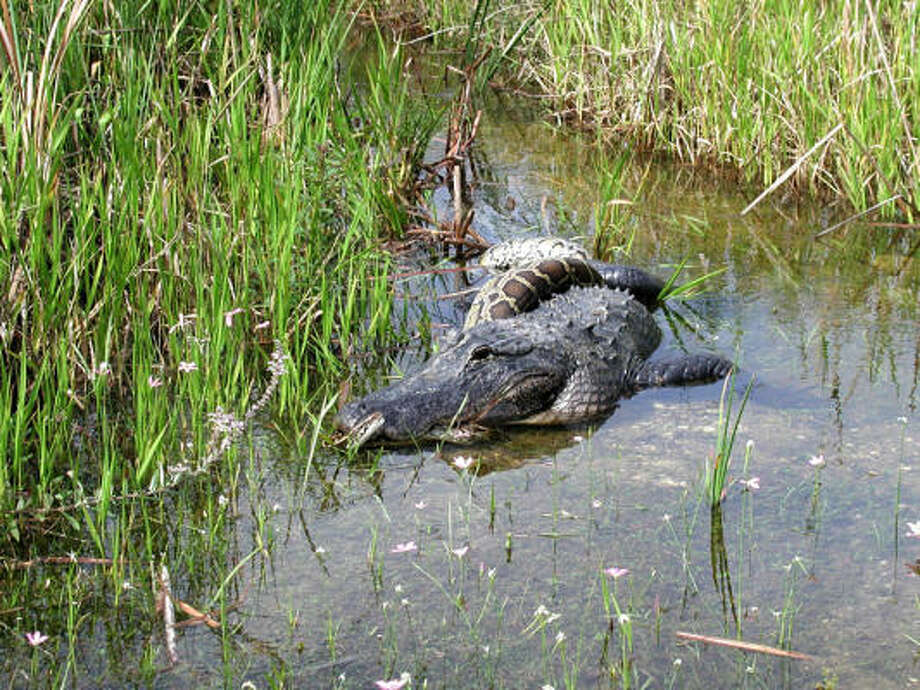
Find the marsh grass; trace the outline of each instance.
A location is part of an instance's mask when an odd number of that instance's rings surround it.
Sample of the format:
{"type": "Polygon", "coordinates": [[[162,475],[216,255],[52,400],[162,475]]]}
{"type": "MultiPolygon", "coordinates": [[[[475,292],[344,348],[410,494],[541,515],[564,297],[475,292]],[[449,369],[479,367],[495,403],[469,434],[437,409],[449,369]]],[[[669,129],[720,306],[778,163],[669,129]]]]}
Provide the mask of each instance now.
{"type": "Polygon", "coordinates": [[[788,174],[783,188],[827,192],[847,199],[859,212],[880,204],[874,211],[885,217],[900,215],[915,223],[920,195],[920,154],[911,123],[917,119],[920,72],[914,59],[920,20],[912,5],[894,2],[865,3],[841,0],[816,7],[786,1],[739,4],[721,0],[688,7],[680,2],[642,2],[613,5],[586,1],[558,2],[488,3],[489,15],[468,23],[469,6],[448,0],[432,4],[398,0],[388,4],[410,9],[434,32],[433,41],[449,44],[474,41],[506,45],[526,26],[491,83],[533,97],[556,122],[597,130],[603,138],[629,141],[635,148],[668,152],[692,164],[714,164],[739,171],[747,181],[764,188],[788,174]],[[476,35],[472,38],[457,29],[463,25],[476,35]]]}
{"type": "Polygon", "coordinates": [[[629,226],[633,218],[632,209],[635,199],[640,196],[644,179],[642,175],[636,189],[628,191],[626,187],[627,171],[633,160],[631,156],[622,154],[611,158],[600,157],[595,167],[598,179],[598,195],[594,205],[594,254],[598,259],[610,261],[616,253],[629,255],[636,231],[635,225],[629,226]]]}
{"type": "Polygon", "coordinates": [[[777,617],[777,647],[788,650],[792,649],[796,616],[801,606],[796,601],[798,579],[802,576],[809,577],[809,572],[800,556],[795,556],[788,565],[782,566],[786,574],[784,580],[783,604],[777,617]]]}
{"type": "Polygon", "coordinates": [[[687,263],[686,257],[678,265],[666,281],[658,297],[659,301],[663,303],[673,299],[689,299],[697,296],[708,289],[707,283],[728,269],[722,268],[711,271],[679,284],[677,282],[687,263]]]}
{"type": "MultiPolygon", "coordinates": [[[[0,560],[8,565],[0,608],[26,611],[18,625],[51,632],[61,652],[47,655],[39,648],[28,666],[31,679],[73,679],[86,672],[81,641],[94,611],[112,611],[154,641],[151,602],[130,595],[123,582],[139,588],[165,553],[177,591],[223,613],[233,608],[237,578],[272,548],[271,509],[254,508],[254,551],[238,554],[228,539],[240,487],[259,496],[260,476],[249,434],[255,421],[277,415],[308,426],[295,445],[305,458],[304,483],[310,478],[321,426],[332,408],[343,359],[358,342],[365,346],[392,338],[389,262],[379,243],[400,233],[405,219],[403,190],[412,180],[440,113],[406,78],[403,54],[372,33],[375,57],[352,71],[346,49],[352,21],[333,3],[189,6],[127,2],[98,5],[79,0],[16,6],[0,0],[0,451],[0,560]],[[85,581],[95,586],[42,608],[36,593],[40,574],[67,592],[85,581]],[[53,564],[15,565],[68,553],[99,558],[86,572],[53,564]]],[[[107,668],[111,676],[133,684],[163,662],[145,645],[139,670],[107,668]]],[[[225,672],[232,674],[233,649],[223,615],[225,672]]],[[[13,677],[18,659],[0,664],[13,677]]]]}
{"type": "Polygon", "coordinates": [[[390,331],[390,292],[385,276],[389,261],[376,250],[376,238],[398,232],[404,222],[400,192],[411,179],[439,115],[417,96],[410,97],[401,55],[382,45],[367,69],[365,90],[342,83],[338,67],[350,26],[345,16],[323,2],[293,13],[271,6],[204,13],[174,6],[121,6],[104,10],[66,1],[25,15],[4,5],[2,41],[6,59],[0,115],[3,212],[0,216],[0,269],[5,299],[0,310],[0,447],[7,459],[0,470],[0,513],[13,540],[22,532],[18,514],[73,503],[79,491],[101,491],[90,532],[102,526],[114,492],[162,484],[165,464],[208,453],[206,414],[220,407],[246,409],[273,337],[282,340],[292,359],[291,374],[280,385],[279,409],[296,417],[330,395],[329,380],[342,372],[341,355],[354,341],[385,338],[390,331]]]}

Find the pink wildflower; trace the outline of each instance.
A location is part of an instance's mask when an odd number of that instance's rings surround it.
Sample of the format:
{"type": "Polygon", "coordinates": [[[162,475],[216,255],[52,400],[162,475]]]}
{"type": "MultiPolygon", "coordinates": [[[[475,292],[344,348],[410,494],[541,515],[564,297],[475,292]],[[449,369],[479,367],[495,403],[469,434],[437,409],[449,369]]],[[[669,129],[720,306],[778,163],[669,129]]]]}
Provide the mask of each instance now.
{"type": "Polygon", "coordinates": [[[453,461],[453,465],[458,468],[462,470],[466,470],[474,463],[474,459],[471,457],[461,456],[457,456],[453,461]]]}
{"type": "Polygon", "coordinates": [[[404,672],[398,679],[386,680],[381,680],[375,681],[375,686],[380,690],[400,690],[405,687],[411,678],[410,674],[404,672]]]}
{"type": "Polygon", "coordinates": [[[224,319],[226,327],[228,328],[232,327],[233,323],[233,319],[235,315],[245,312],[242,308],[235,308],[224,313],[224,319]]]}
{"type": "Polygon", "coordinates": [[[824,467],[826,463],[823,454],[816,455],[811,456],[808,462],[812,467],[819,468],[824,467]]]}
{"type": "Polygon", "coordinates": [[[414,541],[409,541],[404,543],[397,543],[393,549],[391,549],[391,553],[403,553],[416,551],[418,547],[414,541]]]}
{"type": "Polygon", "coordinates": [[[50,638],[37,630],[33,632],[27,632],[25,635],[27,641],[32,647],[36,647],[42,644],[50,638]]]}

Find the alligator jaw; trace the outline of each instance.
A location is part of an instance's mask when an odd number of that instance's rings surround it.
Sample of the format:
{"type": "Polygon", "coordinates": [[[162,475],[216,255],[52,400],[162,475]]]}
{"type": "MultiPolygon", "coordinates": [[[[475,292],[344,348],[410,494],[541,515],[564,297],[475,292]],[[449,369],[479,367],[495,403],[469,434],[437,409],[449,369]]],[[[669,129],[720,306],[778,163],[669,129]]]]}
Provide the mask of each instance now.
{"type": "MultiPolygon", "coordinates": [[[[369,443],[373,445],[386,445],[390,443],[399,444],[399,440],[390,440],[385,435],[377,433],[385,426],[385,418],[382,412],[373,412],[363,419],[346,432],[336,443],[345,444],[352,449],[360,449],[369,443]]],[[[457,445],[469,445],[489,436],[491,429],[474,423],[451,426],[435,426],[419,436],[418,441],[430,441],[451,443],[457,445]]]]}
{"type": "Polygon", "coordinates": [[[370,414],[361,420],[348,430],[344,438],[350,448],[359,448],[363,446],[370,440],[374,438],[383,427],[385,423],[384,415],[381,412],[377,411],[370,414]]]}

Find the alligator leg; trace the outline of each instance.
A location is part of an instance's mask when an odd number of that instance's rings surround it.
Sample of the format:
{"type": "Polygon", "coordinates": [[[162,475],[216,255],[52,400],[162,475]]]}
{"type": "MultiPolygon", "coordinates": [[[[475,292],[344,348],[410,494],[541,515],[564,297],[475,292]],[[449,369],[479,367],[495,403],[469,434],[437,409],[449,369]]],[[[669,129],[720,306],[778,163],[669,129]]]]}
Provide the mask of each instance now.
{"type": "Polygon", "coordinates": [[[652,387],[667,386],[676,386],[707,383],[723,378],[730,373],[734,365],[728,360],[715,354],[698,353],[666,359],[644,362],[634,375],[632,384],[636,390],[652,387]]]}
{"type": "Polygon", "coordinates": [[[607,287],[626,291],[650,310],[655,309],[659,303],[658,297],[664,286],[664,282],[652,275],[635,267],[606,263],[599,261],[590,261],[591,266],[601,275],[607,287]]]}

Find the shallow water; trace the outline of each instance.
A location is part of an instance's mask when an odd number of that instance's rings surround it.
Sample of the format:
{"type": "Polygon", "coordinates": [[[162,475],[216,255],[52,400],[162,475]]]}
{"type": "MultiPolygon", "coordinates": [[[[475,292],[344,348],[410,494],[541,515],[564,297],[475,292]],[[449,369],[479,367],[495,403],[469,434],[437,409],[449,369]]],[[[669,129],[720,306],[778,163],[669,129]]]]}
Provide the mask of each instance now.
{"type": "MultiPolygon", "coordinates": [[[[725,266],[706,293],[658,315],[668,347],[709,348],[734,356],[757,381],[741,423],[719,532],[702,497],[702,466],[714,450],[719,414],[720,385],[647,391],[623,402],[606,421],[574,428],[511,430],[473,448],[425,448],[361,454],[350,465],[337,453],[324,452],[310,464],[294,453],[256,444],[238,501],[226,563],[245,562],[234,585],[238,605],[227,614],[238,627],[228,641],[201,625],[180,630],[178,666],[155,677],[161,687],[282,683],[294,687],[370,687],[374,681],[410,672],[417,687],[542,687],[810,687],[838,676],[840,687],[898,688],[920,684],[920,581],[905,565],[920,558],[920,538],[909,537],[909,522],[920,522],[920,433],[917,422],[920,346],[917,269],[910,265],[899,275],[898,249],[867,248],[866,231],[840,231],[821,243],[811,238],[836,212],[771,199],[748,217],[738,213],[754,195],[717,180],[702,180],[674,164],[636,162],[629,169],[627,190],[641,189],[627,225],[636,232],[628,261],[665,276],[686,256],[691,276],[725,266]],[[682,641],[677,631],[744,639],[809,654],[811,661],[789,660],[682,641]],[[605,586],[629,621],[605,611],[605,586]],[[457,469],[457,457],[478,460],[479,474],[457,469]],[[630,571],[616,580],[602,572],[613,565],[630,571]],[[746,492],[739,480],[759,477],[759,488],[746,492]],[[623,639],[632,633],[623,679],[623,639]],[[746,469],[743,461],[748,441],[754,443],[746,469]]],[[[551,231],[568,237],[590,236],[597,185],[593,149],[576,136],[560,136],[501,105],[486,113],[478,140],[479,185],[475,193],[476,229],[491,241],[551,231]]],[[[438,297],[466,286],[457,274],[406,277],[395,282],[410,317],[426,313],[436,334],[460,321],[454,301],[438,297]]],[[[119,683],[118,659],[132,660],[146,641],[100,629],[76,643],[84,665],[119,683]]],[[[399,257],[400,273],[455,265],[431,250],[399,257]]],[[[193,602],[214,596],[215,582],[185,581],[177,574],[177,589],[193,602]]],[[[181,553],[196,531],[180,525],[171,551],[181,573],[181,553]]],[[[425,356],[417,344],[394,357],[399,368],[412,369],[425,356]]],[[[380,386],[388,363],[354,388],[380,386]]],[[[446,214],[449,200],[439,191],[433,201],[446,214]]]]}
{"type": "MultiPolygon", "coordinates": [[[[251,649],[252,678],[272,667],[285,669],[295,685],[360,687],[407,672],[430,687],[620,686],[623,635],[630,626],[634,641],[625,656],[632,681],[656,687],[807,687],[838,677],[841,687],[904,687],[919,683],[920,581],[905,565],[920,557],[920,539],[909,537],[908,523],[920,520],[920,437],[916,423],[920,355],[916,271],[896,277],[897,252],[865,251],[855,229],[821,244],[810,237],[834,216],[818,208],[774,202],[743,218],[738,213],[752,196],[664,164],[633,164],[628,189],[646,178],[629,225],[637,232],[628,260],[665,276],[683,256],[691,259],[691,273],[725,266],[709,293],[676,306],[665,340],[734,354],[757,382],[741,422],[719,534],[701,497],[703,465],[714,449],[719,413],[720,386],[644,391],[597,425],[564,429],[511,430],[475,448],[409,449],[359,457],[371,467],[342,469],[332,457],[317,463],[308,482],[324,498],[297,498],[298,458],[285,459],[294,477],[268,469],[265,501],[278,504],[271,570],[239,613],[246,634],[273,648],[274,661],[251,649]],[[679,640],[678,631],[743,639],[807,653],[812,660],[786,660],[679,640]],[[603,579],[630,623],[604,612],[603,579]],[[452,466],[458,457],[480,461],[478,476],[452,466]],[[602,571],[612,565],[630,569],[616,582],[602,571]],[[759,488],[747,492],[738,480],[759,477],[759,488]],[[754,445],[746,469],[743,452],[749,441],[754,445]],[[416,549],[398,552],[410,540],[416,549]]],[[[476,228],[491,241],[551,231],[568,236],[590,235],[595,189],[591,156],[577,137],[555,136],[539,123],[517,122],[495,111],[484,119],[479,141],[481,183],[475,195],[476,228]]],[[[426,311],[435,326],[458,324],[453,301],[436,298],[465,285],[452,275],[411,277],[396,282],[412,313],[426,311]]],[[[402,256],[400,272],[453,265],[431,252],[402,256]]],[[[400,368],[418,366],[416,348],[397,358],[400,368]]],[[[438,192],[434,201],[447,213],[447,199],[438,192]]]]}

